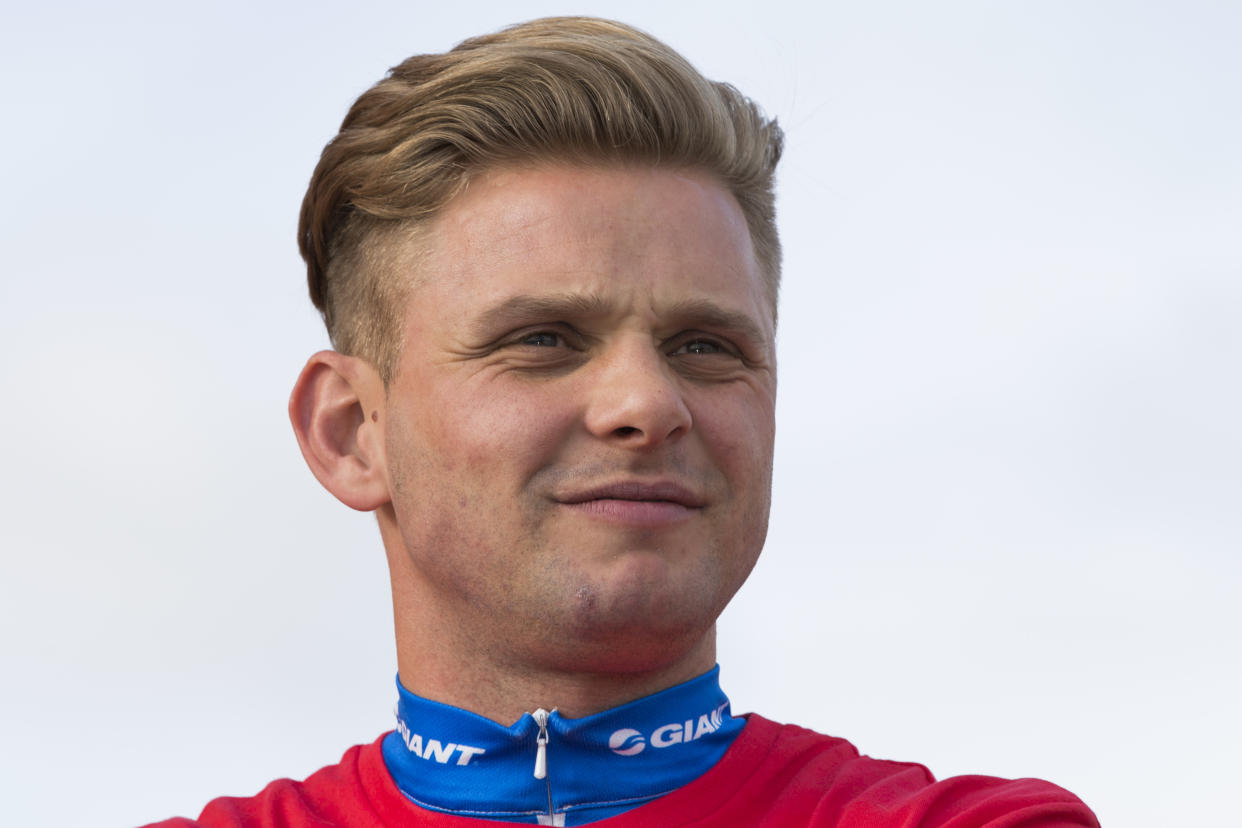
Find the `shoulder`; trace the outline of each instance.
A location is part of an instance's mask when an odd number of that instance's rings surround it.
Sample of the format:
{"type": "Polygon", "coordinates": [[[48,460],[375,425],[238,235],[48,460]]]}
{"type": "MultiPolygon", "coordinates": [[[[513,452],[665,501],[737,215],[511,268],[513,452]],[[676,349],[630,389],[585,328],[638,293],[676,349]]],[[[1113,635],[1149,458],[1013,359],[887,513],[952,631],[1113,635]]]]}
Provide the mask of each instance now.
{"type": "Polygon", "coordinates": [[[961,776],[939,780],[922,764],[876,759],[861,754],[850,742],[791,725],[780,725],[757,716],[751,716],[770,746],[758,770],[763,779],[786,779],[785,796],[801,802],[816,816],[813,825],[900,828],[907,826],[988,826],[1089,826],[1099,828],[1094,815],[1075,795],[1041,779],[1005,779],[979,775],[961,776]]]}
{"type": "Polygon", "coordinates": [[[304,780],[280,779],[272,782],[256,795],[248,797],[220,797],[209,802],[195,821],[180,817],[152,824],[145,828],[330,828],[335,825],[353,828],[381,828],[382,824],[370,792],[376,781],[374,763],[379,759],[380,739],[373,744],[350,747],[338,763],[324,767],[304,780]]]}
{"type": "Polygon", "coordinates": [[[1047,828],[1099,828],[1092,812],[1076,796],[1050,783],[1033,779],[1008,780],[985,776],[961,776],[938,781],[922,764],[875,759],[861,754],[849,741],[791,725],[782,725],[753,714],[731,749],[711,772],[663,800],[664,805],[696,810],[700,818],[712,814],[703,825],[812,826],[819,828],[1047,828]]]}

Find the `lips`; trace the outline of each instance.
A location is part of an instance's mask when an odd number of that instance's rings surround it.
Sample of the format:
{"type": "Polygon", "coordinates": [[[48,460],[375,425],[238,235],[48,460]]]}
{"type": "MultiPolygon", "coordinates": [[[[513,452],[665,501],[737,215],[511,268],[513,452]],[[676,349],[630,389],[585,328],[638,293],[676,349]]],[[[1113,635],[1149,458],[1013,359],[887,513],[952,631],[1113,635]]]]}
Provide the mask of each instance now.
{"type": "Polygon", "coordinates": [[[671,481],[619,481],[574,491],[555,498],[558,502],[569,505],[585,504],[594,501],[621,501],[658,503],[662,502],[676,505],[689,509],[697,509],[705,505],[704,499],[686,487],[671,481]]]}

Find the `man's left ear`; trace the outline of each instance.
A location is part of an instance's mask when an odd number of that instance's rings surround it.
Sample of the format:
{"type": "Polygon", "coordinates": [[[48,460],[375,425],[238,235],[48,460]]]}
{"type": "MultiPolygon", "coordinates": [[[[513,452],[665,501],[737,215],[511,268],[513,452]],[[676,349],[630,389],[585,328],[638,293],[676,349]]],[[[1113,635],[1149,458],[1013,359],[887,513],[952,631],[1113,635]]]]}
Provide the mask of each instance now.
{"type": "Polygon", "coordinates": [[[332,351],[321,351],[311,356],[299,376],[289,400],[289,415],[302,453],[313,474],[326,489],[349,507],[362,511],[372,511],[390,501],[381,427],[367,412],[378,408],[383,398],[383,384],[374,368],[365,360],[332,351]]]}

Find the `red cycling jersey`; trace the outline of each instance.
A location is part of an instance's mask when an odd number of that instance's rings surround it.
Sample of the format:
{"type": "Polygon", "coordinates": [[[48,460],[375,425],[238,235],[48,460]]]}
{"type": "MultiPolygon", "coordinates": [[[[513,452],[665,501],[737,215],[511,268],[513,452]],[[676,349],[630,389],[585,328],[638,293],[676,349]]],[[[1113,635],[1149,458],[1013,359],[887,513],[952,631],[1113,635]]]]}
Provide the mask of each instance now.
{"type": "MultiPolygon", "coordinates": [[[[862,757],[849,742],[794,726],[779,725],[754,714],[720,761],[702,776],[661,798],[595,824],[608,828],[778,826],[813,826],[817,828],[1100,828],[1094,814],[1074,795],[1045,781],[1030,779],[1006,780],[984,776],[961,776],[938,781],[921,765],[862,757]]],[[[154,824],[153,828],[316,828],[495,828],[498,822],[427,811],[414,804],[398,790],[383,762],[381,741],[349,749],[339,763],[322,769],[302,782],[278,779],[253,798],[221,798],[210,802],[196,821],[178,818],[154,824]]]]}

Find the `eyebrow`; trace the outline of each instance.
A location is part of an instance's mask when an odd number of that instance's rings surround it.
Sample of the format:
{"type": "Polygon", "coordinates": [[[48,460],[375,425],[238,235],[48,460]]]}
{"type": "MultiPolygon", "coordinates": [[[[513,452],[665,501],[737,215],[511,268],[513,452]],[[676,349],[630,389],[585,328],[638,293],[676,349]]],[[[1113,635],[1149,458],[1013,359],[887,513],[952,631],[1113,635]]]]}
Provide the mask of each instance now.
{"type": "Polygon", "coordinates": [[[485,335],[499,327],[527,321],[568,318],[587,316],[600,316],[607,313],[608,304],[602,297],[590,294],[555,294],[538,296],[530,295],[519,295],[512,297],[480,314],[474,321],[472,327],[479,335],[485,335]]]}
{"type": "Polygon", "coordinates": [[[693,299],[674,303],[667,311],[667,315],[691,324],[700,325],[710,328],[726,330],[753,341],[757,345],[762,345],[771,338],[749,314],[725,308],[709,300],[693,299]]]}
{"type": "MultiPolygon", "coordinates": [[[[485,335],[499,327],[536,320],[565,319],[607,315],[611,309],[608,300],[596,294],[565,293],[546,295],[520,295],[514,296],[480,314],[472,326],[477,333],[485,335]]],[[[728,309],[706,299],[689,299],[674,303],[662,311],[661,315],[678,320],[684,324],[728,331],[762,345],[772,337],[748,314],[728,309]]]]}

